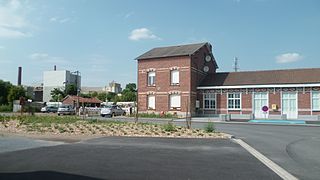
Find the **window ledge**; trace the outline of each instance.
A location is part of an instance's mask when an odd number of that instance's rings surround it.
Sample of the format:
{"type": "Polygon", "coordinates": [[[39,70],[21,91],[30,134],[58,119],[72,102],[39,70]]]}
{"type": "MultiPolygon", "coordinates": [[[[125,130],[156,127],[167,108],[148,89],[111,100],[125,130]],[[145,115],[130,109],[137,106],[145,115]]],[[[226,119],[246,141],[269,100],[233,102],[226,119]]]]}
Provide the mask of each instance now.
{"type": "Polygon", "coordinates": [[[229,109],[227,110],[234,111],[241,111],[243,109],[229,109]]]}
{"type": "Polygon", "coordinates": [[[147,87],[155,87],[157,85],[154,84],[152,85],[147,85],[147,87]]]}
{"type": "Polygon", "coordinates": [[[180,84],[178,83],[171,83],[170,86],[180,86],[180,84]]]}
{"type": "Polygon", "coordinates": [[[170,111],[180,111],[182,109],[179,107],[175,108],[170,108],[170,111]]]}

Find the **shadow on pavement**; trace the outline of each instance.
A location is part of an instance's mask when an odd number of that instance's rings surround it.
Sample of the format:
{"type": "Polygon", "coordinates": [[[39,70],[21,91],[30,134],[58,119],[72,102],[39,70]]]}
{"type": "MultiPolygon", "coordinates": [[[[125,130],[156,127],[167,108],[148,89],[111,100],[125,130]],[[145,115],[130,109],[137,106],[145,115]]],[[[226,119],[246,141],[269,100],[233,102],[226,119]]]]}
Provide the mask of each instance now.
{"type": "Polygon", "coordinates": [[[99,180],[101,179],[89,177],[85,176],[70,174],[58,172],[50,171],[34,171],[36,172],[31,172],[13,173],[0,173],[0,179],[11,180],[54,180],[60,179],[67,180],[99,180]]]}

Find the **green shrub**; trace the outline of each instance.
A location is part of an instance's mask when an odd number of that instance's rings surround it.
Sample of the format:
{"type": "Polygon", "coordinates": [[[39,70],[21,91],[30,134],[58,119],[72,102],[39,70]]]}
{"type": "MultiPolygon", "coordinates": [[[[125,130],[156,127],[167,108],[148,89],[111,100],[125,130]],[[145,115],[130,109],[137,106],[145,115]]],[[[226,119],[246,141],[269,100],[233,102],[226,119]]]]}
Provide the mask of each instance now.
{"type": "Polygon", "coordinates": [[[0,112],[12,112],[12,110],[13,110],[11,105],[0,105],[0,112]]]}
{"type": "Polygon", "coordinates": [[[210,133],[215,131],[215,127],[213,122],[209,122],[205,127],[205,132],[210,133]]]}
{"type": "Polygon", "coordinates": [[[176,130],[176,126],[171,123],[167,123],[169,124],[165,124],[163,127],[164,131],[171,132],[177,131],[176,130]]]}

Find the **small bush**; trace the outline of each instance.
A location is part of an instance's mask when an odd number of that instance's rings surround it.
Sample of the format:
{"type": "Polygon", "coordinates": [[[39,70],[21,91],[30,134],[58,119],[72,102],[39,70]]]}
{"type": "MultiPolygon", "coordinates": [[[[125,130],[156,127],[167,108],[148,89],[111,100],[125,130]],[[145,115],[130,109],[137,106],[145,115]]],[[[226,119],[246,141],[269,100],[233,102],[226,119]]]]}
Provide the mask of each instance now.
{"type": "Polygon", "coordinates": [[[13,110],[11,105],[0,105],[0,112],[12,112],[12,110],[13,110]]]}
{"type": "Polygon", "coordinates": [[[215,131],[214,123],[213,122],[209,122],[205,127],[205,132],[210,133],[215,131]]]}
{"type": "Polygon", "coordinates": [[[176,131],[176,127],[171,123],[169,123],[165,125],[164,124],[163,128],[165,131],[170,132],[176,131]]]}

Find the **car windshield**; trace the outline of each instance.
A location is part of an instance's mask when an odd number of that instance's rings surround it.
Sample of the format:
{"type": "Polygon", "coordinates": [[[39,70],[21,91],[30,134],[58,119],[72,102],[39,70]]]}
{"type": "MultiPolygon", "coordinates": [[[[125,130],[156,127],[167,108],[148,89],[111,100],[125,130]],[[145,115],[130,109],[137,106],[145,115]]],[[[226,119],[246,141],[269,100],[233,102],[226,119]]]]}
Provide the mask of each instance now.
{"type": "Polygon", "coordinates": [[[113,106],[107,105],[103,105],[102,108],[111,108],[113,106]]]}

